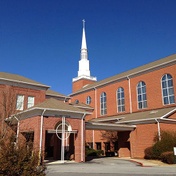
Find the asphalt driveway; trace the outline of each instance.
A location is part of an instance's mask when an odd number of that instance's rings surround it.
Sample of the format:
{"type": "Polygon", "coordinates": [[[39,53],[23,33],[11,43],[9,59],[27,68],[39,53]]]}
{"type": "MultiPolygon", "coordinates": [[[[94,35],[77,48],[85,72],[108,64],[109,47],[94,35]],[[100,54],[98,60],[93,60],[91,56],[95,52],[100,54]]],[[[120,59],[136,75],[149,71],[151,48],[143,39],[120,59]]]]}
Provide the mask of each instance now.
{"type": "Polygon", "coordinates": [[[105,157],[107,158],[102,158],[94,159],[88,162],[84,163],[78,163],[70,162],[62,164],[56,163],[50,163],[47,167],[47,176],[136,176],[134,175],[139,176],[139,175],[146,176],[150,175],[155,176],[175,176],[176,174],[176,167],[168,166],[164,166],[146,167],[142,167],[139,163],[124,159],[120,159],[116,157],[105,157]]]}

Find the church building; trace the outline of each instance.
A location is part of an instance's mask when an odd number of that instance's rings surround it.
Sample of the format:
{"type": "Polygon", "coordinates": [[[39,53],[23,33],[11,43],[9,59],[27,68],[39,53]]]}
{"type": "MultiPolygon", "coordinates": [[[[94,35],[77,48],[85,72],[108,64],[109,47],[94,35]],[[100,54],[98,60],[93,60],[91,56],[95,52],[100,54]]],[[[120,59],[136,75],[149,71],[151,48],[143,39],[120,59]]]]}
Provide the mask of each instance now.
{"type": "Polygon", "coordinates": [[[73,78],[72,83],[72,93],[67,96],[54,91],[48,86],[22,76],[8,73],[0,72],[0,92],[1,132],[3,132],[3,124],[7,122],[16,125],[16,143],[18,144],[21,140],[32,141],[34,150],[38,151],[41,162],[45,159],[61,160],[61,162],[72,159],[78,162],[85,162],[85,146],[87,145],[92,148],[102,150],[106,153],[111,152],[116,154],[120,157],[144,158],[146,149],[154,144],[154,139],[156,135],[161,140],[161,131],[165,130],[176,131],[176,106],[175,102],[176,82],[176,54],[171,55],[166,57],[136,68],[113,76],[100,81],[95,77],[91,76],[86,39],[85,22],[83,19],[82,43],[77,77],[73,78]],[[113,135],[114,141],[110,140],[110,135],[113,135]]]}
{"type": "Polygon", "coordinates": [[[154,143],[154,137],[157,136],[159,141],[161,138],[161,131],[164,130],[176,131],[176,107],[175,103],[176,81],[176,54],[169,56],[148,64],[139,67],[113,76],[98,82],[95,77],[90,76],[89,64],[85,33],[85,23],[83,20],[83,29],[81,53],[81,58],[79,62],[79,67],[78,76],[72,80],[73,91],[70,95],[72,102],[77,102],[84,103],[90,106],[93,110],[92,114],[86,116],[86,144],[95,149],[101,149],[106,152],[111,151],[115,151],[121,157],[143,158],[145,155],[145,149],[152,146],[154,143]],[[105,134],[117,132],[117,141],[106,140],[105,134]]]}

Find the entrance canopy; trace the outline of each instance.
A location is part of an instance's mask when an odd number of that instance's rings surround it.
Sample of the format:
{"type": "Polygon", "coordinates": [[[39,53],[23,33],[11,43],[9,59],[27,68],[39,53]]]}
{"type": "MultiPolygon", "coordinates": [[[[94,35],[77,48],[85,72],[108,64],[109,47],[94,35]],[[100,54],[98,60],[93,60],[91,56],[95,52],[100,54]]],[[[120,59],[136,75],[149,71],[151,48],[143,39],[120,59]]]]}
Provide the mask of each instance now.
{"type": "Polygon", "coordinates": [[[14,119],[13,117],[17,118],[19,121],[32,117],[37,116],[41,116],[41,115],[45,117],[61,117],[63,116],[67,118],[75,118],[79,119],[84,118],[86,114],[90,114],[92,113],[83,110],[67,103],[65,103],[62,101],[57,100],[52,98],[48,99],[47,99],[43,102],[35,106],[23,111],[13,115],[5,120],[9,121],[7,120],[11,120],[15,123],[18,123],[14,119]]]}
{"type": "Polygon", "coordinates": [[[125,130],[129,128],[134,128],[135,125],[142,124],[146,124],[157,123],[157,122],[161,123],[176,124],[176,107],[168,107],[170,108],[166,108],[151,110],[141,112],[137,112],[120,115],[115,116],[111,116],[107,117],[97,118],[90,120],[88,124],[86,124],[86,128],[88,129],[91,128],[91,124],[92,126],[92,128],[98,129],[98,125],[100,130],[102,128],[107,129],[111,129],[109,126],[112,126],[112,130],[114,127],[114,130],[117,126],[117,129],[121,130],[120,127],[121,127],[125,130]]]}
{"type": "Polygon", "coordinates": [[[125,125],[119,124],[107,123],[91,122],[86,122],[86,130],[105,130],[112,131],[110,130],[115,131],[132,131],[137,127],[134,125],[125,125]]]}

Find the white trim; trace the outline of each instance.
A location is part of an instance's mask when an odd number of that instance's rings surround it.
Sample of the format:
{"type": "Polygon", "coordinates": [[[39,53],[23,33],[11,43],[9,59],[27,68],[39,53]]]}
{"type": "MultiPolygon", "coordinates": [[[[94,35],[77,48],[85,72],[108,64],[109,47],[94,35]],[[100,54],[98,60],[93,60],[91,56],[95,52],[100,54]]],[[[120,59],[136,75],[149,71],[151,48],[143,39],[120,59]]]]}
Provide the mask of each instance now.
{"type": "Polygon", "coordinates": [[[0,78],[0,80],[9,81],[10,82],[23,83],[24,84],[37,86],[41,87],[50,88],[50,86],[45,85],[36,83],[32,83],[23,81],[21,81],[14,79],[0,78]]]}
{"type": "MultiPolygon", "coordinates": [[[[155,68],[165,65],[169,64],[176,61],[176,59],[172,59],[171,61],[164,62],[160,64],[147,68],[136,72],[132,73],[131,74],[123,76],[119,78],[114,79],[101,84],[96,85],[98,86],[91,87],[87,89],[81,91],[81,90],[71,94],[68,95],[71,96],[72,96],[76,94],[82,93],[89,90],[99,87],[100,87],[113,82],[121,79],[125,79],[127,76],[130,77],[128,76],[133,76],[142,72],[148,71],[155,68]]],[[[165,57],[161,59],[167,58],[165,57]]],[[[137,67],[135,68],[140,68],[138,67],[137,67]]],[[[167,57],[169,57],[168,55],[167,57]]],[[[155,60],[154,62],[156,62],[155,60]]],[[[150,64],[149,62],[148,64],[150,64]]],[[[141,65],[140,67],[142,67],[141,65]]]]}
{"type": "Polygon", "coordinates": [[[161,119],[165,118],[166,117],[176,111],[176,108],[172,110],[167,113],[160,118],[161,119]]]}
{"type": "Polygon", "coordinates": [[[38,162],[39,166],[42,162],[42,157],[41,159],[42,155],[41,157],[42,149],[42,144],[43,130],[43,116],[46,110],[44,109],[41,115],[41,119],[40,130],[40,139],[39,143],[40,141],[39,146],[39,164],[38,162]]]}
{"type": "Polygon", "coordinates": [[[65,150],[64,152],[65,148],[65,118],[63,115],[62,120],[62,134],[61,147],[61,162],[64,163],[64,158],[65,150]]]}
{"type": "Polygon", "coordinates": [[[160,125],[159,121],[156,119],[154,120],[157,122],[158,134],[159,142],[161,140],[161,136],[160,125]]]}
{"type": "Polygon", "coordinates": [[[86,114],[85,113],[82,117],[81,122],[81,161],[84,162],[84,153],[82,152],[84,152],[83,148],[85,147],[84,144],[84,130],[85,132],[84,127],[84,118],[86,114]]]}

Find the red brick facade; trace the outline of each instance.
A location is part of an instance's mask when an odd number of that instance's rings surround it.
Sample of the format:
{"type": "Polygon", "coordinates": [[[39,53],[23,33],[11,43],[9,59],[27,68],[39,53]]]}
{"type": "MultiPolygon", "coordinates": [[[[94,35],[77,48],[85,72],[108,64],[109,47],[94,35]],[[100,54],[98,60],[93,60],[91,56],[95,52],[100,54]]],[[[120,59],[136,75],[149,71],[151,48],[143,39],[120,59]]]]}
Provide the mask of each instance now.
{"type": "MultiPolygon", "coordinates": [[[[69,138],[63,142],[64,148],[63,159],[70,159],[74,160],[78,162],[85,162],[85,132],[85,123],[83,118],[86,114],[84,111],[78,108],[74,108],[74,106],[64,101],[69,99],[69,97],[58,93],[48,89],[49,87],[28,79],[20,76],[7,73],[0,73],[0,104],[1,124],[0,129],[2,133],[5,122],[4,120],[13,121],[14,125],[16,122],[16,131],[18,142],[23,141],[28,141],[30,135],[30,140],[32,140],[34,150],[38,152],[40,156],[44,159],[48,157],[57,160],[61,159],[62,134],[61,129],[58,133],[59,139],[56,134],[56,129],[58,124],[62,123],[62,116],[66,119],[65,121],[67,125],[66,127],[71,127],[70,131],[64,134],[69,138]],[[21,111],[17,109],[17,96],[19,95],[24,97],[22,104],[23,104],[21,111]],[[31,108],[27,109],[28,97],[34,97],[34,104],[31,108]],[[50,99],[55,99],[54,103],[49,104],[47,101],[50,99]],[[57,113],[64,114],[61,116],[57,115],[57,113]],[[42,107],[42,103],[46,103],[44,107],[42,107]],[[46,116],[44,113],[48,108],[46,116]],[[66,156],[66,149],[68,150],[67,152],[68,156],[66,156]],[[66,112],[68,107],[68,113],[66,112]],[[52,116],[47,115],[51,114],[52,116]]],[[[62,130],[62,124],[61,127],[62,130]]]]}
{"type": "MultiPolygon", "coordinates": [[[[176,94],[176,63],[172,60],[175,55],[168,57],[167,64],[163,62],[166,62],[161,60],[159,64],[152,65],[152,63],[145,66],[140,67],[140,69],[128,71],[125,76],[123,72],[121,77],[117,75],[117,79],[114,79],[115,76],[106,80],[95,83],[96,84],[89,85],[87,89],[83,88],[77,91],[74,91],[71,96],[73,101],[78,100],[83,103],[86,103],[86,99],[89,95],[92,99],[90,106],[94,108],[93,114],[87,117],[86,120],[94,119],[98,118],[98,119],[107,117],[120,116],[125,115],[131,113],[135,113],[148,111],[170,107],[175,107],[175,103],[173,104],[164,105],[162,91],[161,82],[163,75],[168,74],[172,75],[174,91],[176,94]],[[137,88],[137,84],[141,81],[145,82],[146,86],[147,103],[147,107],[142,109],[138,109],[137,88]],[[125,96],[125,112],[118,112],[117,105],[117,90],[119,87],[123,87],[125,96]],[[107,104],[107,115],[100,115],[100,96],[102,92],[106,92],[107,104]],[[168,63],[172,61],[172,64],[168,63]],[[114,81],[109,81],[112,79],[114,81]]],[[[153,142],[154,137],[158,132],[157,123],[146,122],[146,124],[135,124],[136,126],[135,130],[130,132],[118,132],[118,152],[120,157],[125,157],[130,156],[134,158],[143,158],[145,149],[153,145],[154,141],[153,142]]],[[[96,143],[101,142],[102,146],[102,150],[105,141],[102,138],[101,133],[97,131],[90,130],[85,134],[88,134],[86,140],[88,142],[94,142],[94,148],[96,148],[96,143]]],[[[160,123],[160,130],[172,130],[176,131],[176,124],[160,123]]],[[[176,119],[176,114],[174,114],[168,118],[170,119],[176,119]]]]}

